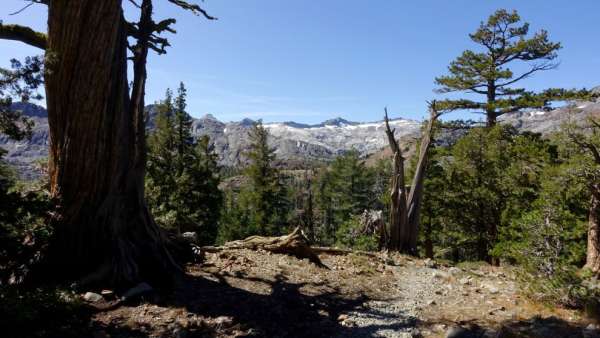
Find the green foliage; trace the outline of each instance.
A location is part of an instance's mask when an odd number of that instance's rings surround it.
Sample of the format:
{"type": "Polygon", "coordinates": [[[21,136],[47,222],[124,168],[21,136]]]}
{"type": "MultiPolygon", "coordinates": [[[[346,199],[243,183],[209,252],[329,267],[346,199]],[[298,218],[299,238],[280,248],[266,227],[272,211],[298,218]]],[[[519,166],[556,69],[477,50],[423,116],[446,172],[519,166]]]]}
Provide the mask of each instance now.
{"type": "Polygon", "coordinates": [[[2,160],[0,150],[0,286],[20,282],[26,274],[31,264],[39,259],[41,252],[46,245],[53,230],[45,224],[46,212],[51,207],[47,192],[38,187],[29,188],[23,185],[19,190],[18,182],[13,174],[2,160]]]}
{"type": "MultiPolygon", "coordinates": [[[[31,264],[38,260],[52,232],[45,224],[46,213],[50,206],[48,195],[43,186],[25,185],[18,181],[15,173],[3,160],[4,150],[0,148],[0,286],[20,282],[26,274],[31,264]]],[[[0,132],[15,140],[21,140],[31,135],[32,121],[17,112],[11,110],[12,98],[17,97],[24,102],[32,98],[40,98],[34,91],[42,82],[42,61],[40,57],[26,58],[25,65],[15,59],[11,60],[12,70],[0,69],[0,132]]]]}
{"type": "Polygon", "coordinates": [[[320,172],[317,179],[317,190],[316,194],[317,206],[320,212],[323,224],[320,240],[325,244],[330,244],[334,242],[337,229],[343,223],[348,221],[354,215],[358,215],[375,204],[382,204],[378,199],[378,195],[373,194],[373,188],[375,183],[373,171],[366,167],[358,152],[353,150],[335,159],[331,165],[320,172]]]}
{"type": "Polygon", "coordinates": [[[449,148],[432,147],[425,184],[422,220],[423,226],[422,241],[430,256],[433,246],[444,248],[440,254],[445,257],[456,260],[474,259],[491,262],[494,252],[493,248],[506,238],[499,238],[499,232],[522,214],[530,210],[533,202],[537,199],[544,168],[553,161],[555,150],[548,142],[537,135],[528,133],[520,134],[510,127],[497,126],[493,128],[473,128],[449,148]]]}
{"type": "Polygon", "coordinates": [[[249,133],[249,138],[251,142],[248,154],[249,165],[245,169],[244,176],[248,181],[237,191],[232,191],[227,194],[227,201],[223,212],[221,226],[219,230],[219,242],[223,242],[242,238],[252,235],[280,235],[288,231],[293,204],[291,202],[292,193],[288,188],[291,179],[282,174],[275,164],[276,157],[273,150],[268,144],[268,131],[263,127],[261,120],[253,125],[249,133]]]}
{"type": "Polygon", "coordinates": [[[251,145],[248,156],[250,163],[246,169],[245,173],[251,182],[242,199],[250,211],[250,222],[255,228],[256,233],[260,235],[266,235],[281,234],[284,228],[287,224],[286,217],[287,192],[283,183],[283,178],[280,172],[275,166],[275,158],[274,149],[268,145],[268,132],[263,126],[260,120],[252,128],[249,134],[251,145]]]}
{"type": "Polygon", "coordinates": [[[220,183],[219,169],[216,155],[207,136],[194,140],[191,133],[192,123],[191,117],[186,113],[186,90],[182,83],[178,91],[178,96],[173,100],[171,91],[167,90],[165,99],[159,106],[156,121],[156,130],[148,137],[148,156],[146,186],[146,197],[157,222],[165,228],[179,233],[187,231],[195,231],[201,244],[213,244],[217,236],[218,224],[223,197],[218,187],[220,183]]]}
{"type": "Polygon", "coordinates": [[[16,140],[21,140],[30,136],[33,123],[29,118],[23,116],[21,112],[12,110],[11,106],[14,97],[25,102],[31,99],[39,99],[42,97],[34,91],[42,84],[43,60],[41,57],[27,57],[24,64],[15,59],[11,59],[11,69],[0,68],[0,132],[16,140]]]}
{"type": "Polygon", "coordinates": [[[354,215],[340,225],[336,232],[337,245],[342,247],[360,250],[370,251],[374,251],[378,249],[378,239],[375,235],[362,233],[363,227],[359,216],[354,215]]]}
{"type": "Polygon", "coordinates": [[[86,335],[89,317],[89,313],[77,299],[77,295],[71,292],[47,288],[30,290],[25,291],[15,287],[0,287],[0,326],[5,337],[81,337],[86,335]]]}
{"type": "Polygon", "coordinates": [[[438,102],[443,109],[466,109],[486,113],[488,126],[495,124],[497,116],[527,108],[546,108],[555,100],[571,100],[575,98],[589,98],[591,93],[585,90],[550,89],[537,93],[513,85],[539,72],[553,69],[558,65],[554,61],[557,57],[557,52],[561,47],[560,43],[550,42],[547,31],[541,30],[529,36],[529,23],[521,23],[521,19],[516,11],[509,12],[501,8],[490,16],[486,22],[482,22],[477,30],[470,35],[471,40],[480,46],[481,51],[466,50],[448,66],[449,75],[437,77],[438,92],[447,93],[456,91],[485,96],[486,101],[474,101],[469,99],[447,100],[438,102]],[[529,69],[518,75],[508,66],[519,63],[529,64],[529,69]]]}

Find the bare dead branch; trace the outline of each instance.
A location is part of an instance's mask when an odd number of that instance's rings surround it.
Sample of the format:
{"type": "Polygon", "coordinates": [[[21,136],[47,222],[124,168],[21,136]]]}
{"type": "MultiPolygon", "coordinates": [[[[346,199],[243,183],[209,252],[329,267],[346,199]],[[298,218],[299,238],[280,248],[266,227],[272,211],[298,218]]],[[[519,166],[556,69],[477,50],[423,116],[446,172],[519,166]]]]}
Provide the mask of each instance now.
{"type": "Polygon", "coordinates": [[[24,11],[31,6],[35,4],[35,2],[31,2],[29,3],[19,10],[15,12],[9,14],[9,15],[13,16],[11,15],[16,15],[24,11]]]}
{"type": "Polygon", "coordinates": [[[177,6],[183,9],[188,10],[189,10],[196,15],[201,15],[205,17],[206,19],[211,20],[217,20],[217,18],[210,15],[203,9],[198,5],[196,4],[190,3],[184,0],[168,0],[168,1],[177,6]]]}

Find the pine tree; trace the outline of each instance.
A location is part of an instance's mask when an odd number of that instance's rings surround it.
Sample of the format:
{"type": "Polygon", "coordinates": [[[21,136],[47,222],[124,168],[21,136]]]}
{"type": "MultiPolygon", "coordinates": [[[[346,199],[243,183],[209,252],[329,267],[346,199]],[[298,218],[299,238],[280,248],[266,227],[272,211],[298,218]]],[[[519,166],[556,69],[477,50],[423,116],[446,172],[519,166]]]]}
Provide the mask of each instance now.
{"type": "Polygon", "coordinates": [[[148,137],[148,152],[147,173],[145,182],[146,190],[146,198],[156,221],[163,227],[172,230],[177,228],[178,221],[174,211],[175,207],[172,197],[176,188],[176,174],[178,168],[176,160],[178,155],[176,151],[176,129],[174,121],[174,111],[172,91],[167,89],[164,100],[157,105],[156,128],[148,137]]]}
{"type": "Polygon", "coordinates": [[[195,141],[192,135],[192,120],[185,110],[186,89],[182,83],[178,91],[178,95],[173,101],[171,91],[167,90],[166,98],[159,106],[155,132],[149,138],[148,173],[146,181],[148,202],[156,219],[161,226],[179,233],[187,231],[195,231],[201,244],[213,244],[217,235],[218,223],[223,198],[218,186],[220,182],[219,169],[216,155],[208,137],[204,136],[195,141]]]}
{"type": "Polygon", "coordinates": [[[323,226],[322,239],[326,244],[330,244],[335,241],[337,229],[340,225],[350,220],[351,216],[361,214],[365,209],[369,209],[372,205],[377,204],[377,196],[373,192],[375,177],[370,169],[367,168],[358,151],[352,150],[341,156],[337,157],[329,167],[321,171],[318,178],[318,187],[317,196],[318,208],[321,212],[323,226]]]}
{"type": "Polygon", "coordinates": [[[254,228],[257,234],[264,235],[278,234],[282,232],[283,228],[286,224],[285,217],[288,211],[286,192],[282,183],[282,178],[280,172],[275,166],[274,162],[276,158],[274,151],[268,144],[268,132],[263,126],[261,121],[257,121],[253,126],[249,134],[249,138],[251,143],[248,155],[250,163],[245,172],[250,181],[250,186],[246,193],[245,199],[251,214],[251,224],[254,228]]]}
{"type": "Polygon", "coordinates": [[[580,91],[559,89],[550,89],[537,93],[513,86],[523,80],[539,72],[556,68],[557,51],[561,48],[561,43],[550,42],[547,31],[542,30],[529,37],[529,23],[519,24],[521,19],[516,11],[509,12],[501,8],[488,18],[487,22],[482,22],[476,32],[469,35],[471,40],[482,47],[482,52],[466,50],[448,66],[449,75],[437,77],[434,82],[440,87],[436,90],[441,93],[462,92],[485,96],[486,100],[482,102],[465,99],[439,101],[441,108],[474,110],[487,116],[487,126],[494,126],[498,116],[528,108],[547,108],[552,101],[589,97],[590,93],[584,90],[580,91]],[[529,65],[529,69],[519,74],[507,67],[520,62],[529,65]]]}
{"type": "Polygon", "coordinates": [[[180,175],[183,173],[185,164],[192,161],[192,149],[194,146],[194,140],[192,136],[192,120],[190,115],[186,112],[187,102],[187,91],[182,81],[180,84],[177,93],[178,94],[174,101],[174,114],[175,136],[177,147],[177,159],[176,161],[178,164],[176,169],[180,175]]]}

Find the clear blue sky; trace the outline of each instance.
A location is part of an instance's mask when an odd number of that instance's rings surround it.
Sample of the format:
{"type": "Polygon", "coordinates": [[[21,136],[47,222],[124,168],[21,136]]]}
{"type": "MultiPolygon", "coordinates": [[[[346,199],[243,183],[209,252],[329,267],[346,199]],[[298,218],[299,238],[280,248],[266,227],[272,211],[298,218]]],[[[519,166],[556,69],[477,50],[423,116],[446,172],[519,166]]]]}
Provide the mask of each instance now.
{"type": "MultiPolygon", "coordinates": [[[[338,116],[357,121],[381,120],[382,108],[387,105],[394,117],[421,118],[425,116],[426,100],[441,97],[433,93],[433,78],[444,73],[449,62],[467,48],[473,47],[467,35],[497,8],[517,9],[524,20],[530,22],[532,30],[547,29],[552,40],[563,42],[564,48],[559,52],[560,68],[536,76],[525,83],[529,88],[538,89],[546,87],[592,87],[600,84],[600,0],[561,1],[537,0],[451,0],[387,1],[323,0],[317,1],[295,0],[206,0],[202,5],[220,20],[210,22],[177,9],[163,0],[156,0],[156,18],[175,17],[178,34],[169,36],[173,47],[163,56],[150,56],[147,103],[162,98],[166,87],[175,87],[182,80],[189,89],[189,112],[196,117],[210,112],[223,121],[238,120],[245,117],[262,118],[266,121],[293,121],[311,123],[338,116]]],[[[45,6],[35,6],[16,16],[7,15],[24,4],[22,0],[2,0],[0,18],[6,23],[27,24],[45,31],[45,6]]],[[[10,58],[35,54],[36,50],[16,42],[0,41],[0,66],[6,66],[10,58]]]]}

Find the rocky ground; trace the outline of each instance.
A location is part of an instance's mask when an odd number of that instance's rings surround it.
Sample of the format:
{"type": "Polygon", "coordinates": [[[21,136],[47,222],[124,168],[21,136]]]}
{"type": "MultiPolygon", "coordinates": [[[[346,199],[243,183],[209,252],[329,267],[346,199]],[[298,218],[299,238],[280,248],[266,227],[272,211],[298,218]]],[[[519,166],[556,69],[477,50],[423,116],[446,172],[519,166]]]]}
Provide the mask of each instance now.
{"type": "Polygon", "coordinates": [[[600,337],[598,326],[575,311],[548,307],[533,303],[521,296],[511,270],[478,264],[457,267],[441,266],[430,260],[420,260],[398,255],[359,255],[321,256],[322,261],[330,269],[320,268],[307,261],[283,255],[245,250],[233,250],[207,255],[203,263],[189,266],[187,278],[179,284],[173,294],[165,296],[150,292],[134,303],[92,315],[88,330],[93,337],[405,337],[600,337]]]}

